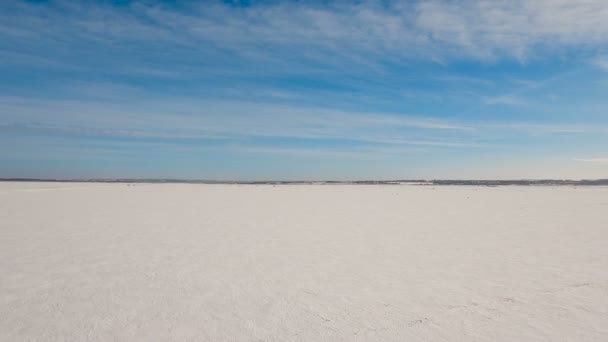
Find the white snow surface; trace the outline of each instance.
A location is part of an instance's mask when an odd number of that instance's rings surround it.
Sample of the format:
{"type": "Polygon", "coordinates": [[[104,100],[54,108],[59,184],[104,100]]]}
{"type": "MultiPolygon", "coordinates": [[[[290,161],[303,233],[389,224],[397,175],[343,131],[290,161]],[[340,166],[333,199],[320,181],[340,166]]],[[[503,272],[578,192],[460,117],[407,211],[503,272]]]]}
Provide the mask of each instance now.
{"type": "Polygon", "coordinates": [[[478,341],[608,341],[608,187],[508,187],[369,185],[264,185],[13,183],[0,183],[0,341],[478,341]]]}

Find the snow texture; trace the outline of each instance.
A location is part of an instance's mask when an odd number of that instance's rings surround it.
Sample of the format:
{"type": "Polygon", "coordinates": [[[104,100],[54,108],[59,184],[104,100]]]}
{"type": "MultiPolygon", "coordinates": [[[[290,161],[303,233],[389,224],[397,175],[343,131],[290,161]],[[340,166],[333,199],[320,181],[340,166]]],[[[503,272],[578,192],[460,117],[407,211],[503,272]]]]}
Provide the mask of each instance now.
{"type": "Polygon", "coordinates": [[[0,341],[375,341],[608,341],[608,187],[508,187],[367,185],[260,185],[13,183],[0,183],[0,341]]]}

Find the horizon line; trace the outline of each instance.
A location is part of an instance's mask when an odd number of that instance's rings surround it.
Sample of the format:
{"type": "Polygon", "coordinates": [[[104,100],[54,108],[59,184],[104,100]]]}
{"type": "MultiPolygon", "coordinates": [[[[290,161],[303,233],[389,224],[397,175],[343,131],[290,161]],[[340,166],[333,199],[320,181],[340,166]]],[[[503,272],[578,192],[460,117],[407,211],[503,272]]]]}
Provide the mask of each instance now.
{"type": "Polygon", "coordinates": [[[329,185],[334,184],[351,184],[355,185],[359,184],[364,185],[368,184],[387,185],[398,185],[404,183],[431,185],[608,185],[608,178],[588,179],[523,178],[519,179],[402,179],[380,180],[369,179],[365,180],[217,180],[195,179],[153,178],[21,178],[17,177],[11,178],[0,178],[0,182],[59,182],[108,183],[154,183],[177,184],[183,183],[196,184],[240,184],[244,185],[253,184],[283,185],[294,184],[325,184],[329,185]]]}

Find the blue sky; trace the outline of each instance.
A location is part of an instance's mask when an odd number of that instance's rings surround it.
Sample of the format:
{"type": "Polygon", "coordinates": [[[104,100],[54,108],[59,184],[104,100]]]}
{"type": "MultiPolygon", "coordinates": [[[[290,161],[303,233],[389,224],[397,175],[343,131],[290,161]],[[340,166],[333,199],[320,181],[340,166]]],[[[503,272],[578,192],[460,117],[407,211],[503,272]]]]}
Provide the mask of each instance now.
{"type": "Polygon", "coordinates": [[[0,177],[79,178],[177,178],[230,180],[400,179],[415,178],[608,178],[608,2],[602,0],[570,1],[382,1],[292,2],[270,1],[229,2],[81,1],[6,1],[0,2],[0,177]]]}

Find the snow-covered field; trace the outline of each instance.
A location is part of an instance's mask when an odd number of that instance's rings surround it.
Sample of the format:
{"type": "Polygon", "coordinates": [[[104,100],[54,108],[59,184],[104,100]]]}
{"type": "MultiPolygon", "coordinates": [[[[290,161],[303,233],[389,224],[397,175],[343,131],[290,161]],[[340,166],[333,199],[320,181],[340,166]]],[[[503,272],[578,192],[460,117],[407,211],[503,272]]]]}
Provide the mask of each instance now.
{"type": "Polygon", "coordinates": [[[608,187],[477,187],[306,185],[285,186],[160,184],[0,183],[0,341],[87,341],[117,340],[125,341],[473,341],[608,341],[608,187]]]}

